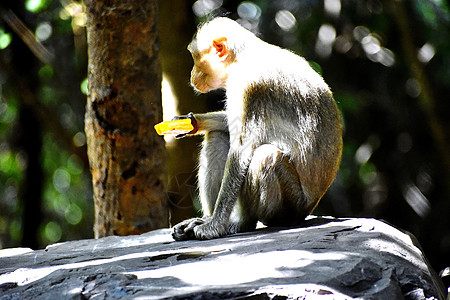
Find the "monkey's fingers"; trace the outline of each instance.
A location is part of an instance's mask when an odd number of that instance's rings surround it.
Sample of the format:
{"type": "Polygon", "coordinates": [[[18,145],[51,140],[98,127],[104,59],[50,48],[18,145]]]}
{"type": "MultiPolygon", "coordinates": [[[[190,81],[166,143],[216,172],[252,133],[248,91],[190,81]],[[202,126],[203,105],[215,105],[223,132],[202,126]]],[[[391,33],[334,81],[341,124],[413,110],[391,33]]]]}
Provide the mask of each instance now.
{"type": "Polygon", "coordinates": [[[195,227],[193,230],[194,232],[195,238],[201,240],[207,240],[222,237],[228,234],[229,233],[225,226],[223,224],[219,224],[210,222],[205,222],[205,223],[195,227]]]}
{"type": "Polygon", "coordinates": [[[193,113],[191,112],[186,115],[174,116],[171,121],[173,121],[185,119],[191,119],[192,121],[193,117],[195,120],[193,113]]]}
{"type": "Polygon", "coordinates": [[[175,136],[176,139],[180,139],[186,137],[187,133],[182,133],[184,134],[179,134],[175,136]]]}
{"type": "Polygon", "coordinates": [[[179,134],[176,137],[177,139],[185,137],[188,134],[195,134],[198,130],[198,126],[197,121],[193,113],[191,112],[186,115],[177,116],[173,117],[171,121],[188,120],[190,120],[190,124],[191,124],[193,128],[192,129],[190,132],[179,134]]]}
{"type": "Polygon", "coordinates": [[[195,218],[187,220],[186,220],[174,226],[172,236],[175,240],[180,241],[184,240],[195,239],[195,237],[193,229],[194,227],[204,223],[204,222],[205,221],[200,218],[195,218]]]}
{"type": "Polygon", "coordinates": [[[184,230],[184,226],[180,226],[179,227],[180,223],[173,228],[172,237],[177,241],[181,241],[185,240],[192,239],[192,237],[190,237],[186,234],[184,230]]]}
{"type": "Polygon", "coordinates": [[[192,234],[195,227],[204,223],[206,221],[200,218],[194,218],[196,219],[191,219],[191,221],[186,227],[184,230],[186,234],[187,233],[192,232],[192,234]]]}

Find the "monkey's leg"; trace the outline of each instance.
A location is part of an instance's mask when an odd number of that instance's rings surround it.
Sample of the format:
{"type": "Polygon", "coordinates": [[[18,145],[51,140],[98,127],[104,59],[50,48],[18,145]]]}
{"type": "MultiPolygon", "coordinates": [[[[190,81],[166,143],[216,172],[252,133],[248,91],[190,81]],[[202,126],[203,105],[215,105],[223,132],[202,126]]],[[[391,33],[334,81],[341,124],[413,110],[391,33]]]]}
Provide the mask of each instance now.
{"type": "Polygon", "coordinates": [[[289,157],[284,154],[275,146],[266,144],[261,146],[256,149],[252,158],[244,186],[239,200],[242,207],[242,220],[244,224],[251,220],[258,220],[269,226],[291,226],[300,223],[309,213],[307,203],[296,168],[289,159],[289,157]]]}

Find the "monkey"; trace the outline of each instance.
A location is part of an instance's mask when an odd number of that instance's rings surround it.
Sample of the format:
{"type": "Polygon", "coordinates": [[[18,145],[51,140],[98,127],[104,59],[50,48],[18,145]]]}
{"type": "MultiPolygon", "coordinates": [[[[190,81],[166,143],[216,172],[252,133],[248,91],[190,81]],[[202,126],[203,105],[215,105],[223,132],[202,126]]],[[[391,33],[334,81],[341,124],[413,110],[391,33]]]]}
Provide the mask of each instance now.
{"type": "Polygon", "coordinates": [[[226,89],[225,109],[220,111],[174,117],[191,119],[194,129],[184,136],[203,135],[203,140],[199,158],[198,183],[203,217],[188,219],[174,226],[172,236],[176,240],[219,238],[230,234],[255,230],[258,220],[267,226],[298,226],[314,209],[333,181],[339,168],[342,152],[342,125],[338,108],[330,89],[321,76],[313,70],[304,58],[290,51],[265,42],[233,20],[223,17],[218,17],[200,26],[188,47],[194,62],[191,74],[191,85],[197,93],[205,93],[217,89],[226,89]]]}

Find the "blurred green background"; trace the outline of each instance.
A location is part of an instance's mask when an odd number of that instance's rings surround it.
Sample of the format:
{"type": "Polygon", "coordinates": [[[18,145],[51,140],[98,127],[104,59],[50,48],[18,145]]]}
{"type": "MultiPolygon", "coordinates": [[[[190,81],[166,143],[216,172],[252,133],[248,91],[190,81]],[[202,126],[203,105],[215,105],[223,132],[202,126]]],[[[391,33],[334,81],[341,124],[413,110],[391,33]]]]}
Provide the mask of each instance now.
{"type": "MultiPolygon", "coordinates": [[[[337,179],[314,213],[339,217],[373,217],[383,219],[414,234],[419,240],[433,266],[438,271],[450,265],[450,162],[450,16],[448,0],[383,1],[379,0],[258,0],[252,1],[200,0],[192,2],[188,11],[173,10],[174,14],[190,15],[193,21],[200,22],[214,15],[225,15],[233,18],[268,42],[287,48],[307,58],[331,87],[342,113],[345,131],[343,160],[337,179]]],[[[0,5],[0,248],[23,246],[41,248],[51,243],[92,237],[93,211],[92,189],[86,155],[83,124],[87,87],[86,73],[87,67],[86,22],[85,9],[82,2],[69,0],[7,0],[0,5]]],[[[221,101],[214,94],[210,99],[221,101]]],[[[179,70],[189,75],[190,70],[179,70]]]]}

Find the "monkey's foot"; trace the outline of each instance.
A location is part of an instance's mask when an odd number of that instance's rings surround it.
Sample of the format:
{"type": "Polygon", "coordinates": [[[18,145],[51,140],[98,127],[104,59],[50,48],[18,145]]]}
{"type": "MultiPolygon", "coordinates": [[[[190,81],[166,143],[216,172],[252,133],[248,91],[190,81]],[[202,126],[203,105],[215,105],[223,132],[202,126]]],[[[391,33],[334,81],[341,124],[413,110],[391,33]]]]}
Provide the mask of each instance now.
{"type": "Polygon", "coordinates": [[[209,221],[206,222],[193,228],[195,237],[196,239],[203,240],[212,239],[222,237],[228,234],[227,226],[222,226],[224,225],[217,224],[209,220],[209,221]]]}
{"type": "Polygon", "coordinates": [[[228,233],[225,226],[221,226],[213,223],[210,216],[206,216],[202,218],[194,218],[186,220],[174,226],[172,236],[177,241],[193,239],[198,239],[203,240],[216,238],[224,236],[228,233]]]}
{"type": "Polygon", "coordinates": [[[172,236],[175,240],[179,241],[192,239],[196,239],[196,237],[194,233],[194,228],[197,226],[202,224],[206,222],[211,217],[205,217],[201,218],[194,218],[183,221],[174,226],[172,236]]]}

